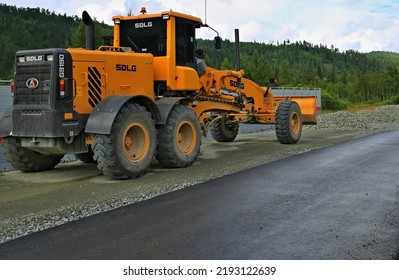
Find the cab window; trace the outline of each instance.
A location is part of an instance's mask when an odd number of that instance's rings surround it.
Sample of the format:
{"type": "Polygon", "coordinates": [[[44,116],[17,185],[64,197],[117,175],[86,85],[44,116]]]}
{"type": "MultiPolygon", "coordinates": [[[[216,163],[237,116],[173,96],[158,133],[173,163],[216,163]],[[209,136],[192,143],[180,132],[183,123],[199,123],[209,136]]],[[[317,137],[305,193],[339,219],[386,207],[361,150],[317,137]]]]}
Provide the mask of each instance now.
{"type": "Polygon", "coordinates": [[[183,66],[189,66],[193,67],[195,64],[195,23],[181,18],[176,18],[176,65],[183,66]]]}
{"type": "Polygon", "coordinates": [[[166,56],[166,22],[161,19],[144,19],[146,20],[121,21],[120,26],[120,34],[123,34],[120,39],[120,45],[123,47],[131,47],[135,52],[150,53],[156,56],[166,56]]]}

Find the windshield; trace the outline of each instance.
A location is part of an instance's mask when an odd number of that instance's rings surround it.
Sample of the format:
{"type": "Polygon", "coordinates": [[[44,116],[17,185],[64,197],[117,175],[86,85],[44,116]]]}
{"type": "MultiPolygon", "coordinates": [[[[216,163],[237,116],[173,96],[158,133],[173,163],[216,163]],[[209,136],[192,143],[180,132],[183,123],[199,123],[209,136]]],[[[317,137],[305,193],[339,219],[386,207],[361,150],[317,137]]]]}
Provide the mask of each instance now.
{"type": "Polygon", "coordinates": [[[120,39],[122,47],[130,47],[136,52],[150,53],[156,56],[166,56],[166,22],[160,18],[158,19],[147,19],[143,20],[127,21],[121,21],[120,26],[120,31],[121,37],[120,39]]]}

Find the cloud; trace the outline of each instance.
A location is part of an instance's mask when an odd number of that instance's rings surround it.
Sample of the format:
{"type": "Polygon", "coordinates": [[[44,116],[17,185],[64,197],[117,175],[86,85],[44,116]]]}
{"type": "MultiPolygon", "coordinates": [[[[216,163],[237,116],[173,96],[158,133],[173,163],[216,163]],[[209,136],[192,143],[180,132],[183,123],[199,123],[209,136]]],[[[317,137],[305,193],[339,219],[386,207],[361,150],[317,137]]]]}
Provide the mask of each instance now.
{"type": "MultiPolygon", "coordinates": [[[[333,45],[341,50],[354,49],[364,52],[375,50],[392,50],[393,42],[395,40],[393,36],[398,35],[398,23],[392,22],[392,14],[395,10],[387,9],[385,3],[381,3],[382,6],[376,4],[371,1],[320,1],[320,4],[313,1],[309,1],[307,6],[302,8],[296,13],[292,12],[289,17],[284,11],[296,9],[284,9],[279,12],[282,14],[281,21],[279,21],[284,23],[273,34],[273,41],[280,41],[286,39],[290,39],[290,41],[306,41],[316,44],[333,45]]],[[[397,43],[394,50],[398,50],[397,43]]]]}
{"type": "MultiPolygon", "coordinates": [[[[234,28],[240,28],[240,36],[241,40],[262,42],[281,41],[289,39],[291,42],[304,40],[316,44],[333,45],[342,51],[351,48],[365,52],[377,49],[384,50],[399,51],[399,44],[397,39],[399,34],[399,0],[328,0],[324,1],[318,0],[299,1],[295,0],[202,0],[198,1],[186,0],[75,0],[62,1],[34,0],[28,2],[21,0],[5,0],[6,4],[21,6],[40,7],[62,13],[81,16],[81,11],[86,10],[98,20],[110,24],[112,16],[119,14],[138,14],[142,6],[146,6],[148,13],[154,13],[172,9],[172,10],[198,16],[219,32],[222,38],[234,40],[234,28]],[[205,10],[205,1],[207,6],[205,10]]],[[[214,37],[215,33],[209,29],[202,29],[198,34],[203,38],[210,39],[214,37]]]]}
{"type": "Polygon", "coordinates": [[[96,18],[99,22],[103,21],[108,24],[113,24],[112,17],[116,15],[126,14],[125,4],[126,0],[111,0],[107,1],[99,1],[82,6],[76,10],[79,16],[83,11],[87,11],[91,16],[92,18],[96,18]]]}
{"type": "Polygon", "coordinates": [[[250,21],[248,22],[243,24],[239,26],[240,34],[240,40],[243,41],[256,41],[256,38],[260,38],[262,34],[263,31],[262,26],[259,22],[254,21],[250,21]]]}

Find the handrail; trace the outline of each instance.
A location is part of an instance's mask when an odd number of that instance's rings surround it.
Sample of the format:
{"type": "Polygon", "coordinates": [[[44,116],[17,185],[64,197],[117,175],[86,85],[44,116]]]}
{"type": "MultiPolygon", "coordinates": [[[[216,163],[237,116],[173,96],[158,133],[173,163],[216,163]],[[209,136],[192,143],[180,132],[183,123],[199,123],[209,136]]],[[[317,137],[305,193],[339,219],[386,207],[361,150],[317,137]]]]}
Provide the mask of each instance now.
{"type": "Polygon", "coordinates": [[[317,88],[303,87],[272,87],[272,89],[287,90],[321,90],[321,88],[317,88]]]}

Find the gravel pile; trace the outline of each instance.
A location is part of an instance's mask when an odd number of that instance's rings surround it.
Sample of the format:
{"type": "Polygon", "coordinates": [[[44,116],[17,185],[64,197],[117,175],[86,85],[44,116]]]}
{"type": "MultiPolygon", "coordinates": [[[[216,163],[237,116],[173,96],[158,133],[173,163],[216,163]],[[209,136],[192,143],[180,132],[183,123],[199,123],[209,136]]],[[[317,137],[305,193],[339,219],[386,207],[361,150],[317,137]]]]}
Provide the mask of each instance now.
{"type": "Polygon", "coordinates": [[[307,126],[307,129],[330,129],[353,130],[360,130],[369,131],[384,130],[391,129],[399,127],[399,105],[389,105],[385,106],[379,107],[374,110],[365,110],[359,111],[355,113],[350,113],[345,111],[341,111],[329,114],[321,115],[318,122],[318,125],[314,126],[307,126]]]}

